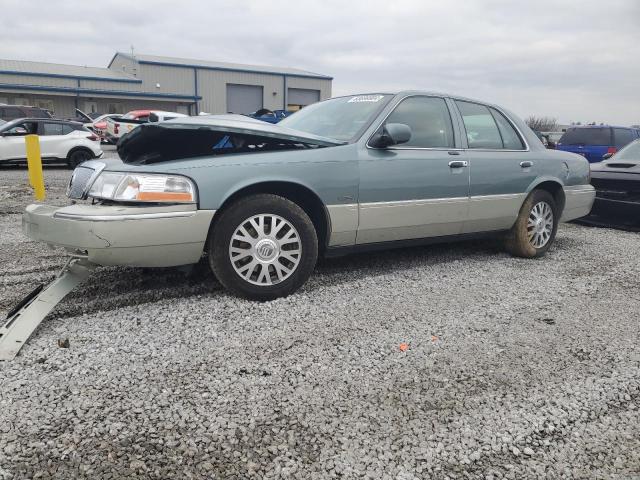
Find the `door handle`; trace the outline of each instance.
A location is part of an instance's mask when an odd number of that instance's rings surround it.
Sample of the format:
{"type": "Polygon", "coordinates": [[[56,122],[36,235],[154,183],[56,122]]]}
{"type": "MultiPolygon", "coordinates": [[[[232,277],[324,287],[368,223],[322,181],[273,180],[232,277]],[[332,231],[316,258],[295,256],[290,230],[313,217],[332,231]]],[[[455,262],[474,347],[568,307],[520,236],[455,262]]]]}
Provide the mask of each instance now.
{"type": "Polygon", "coordinates": [[[457,160],[455,161],[450,161],[448,164],[450,168],[461,168],[469,166],[467,161],[457,160]]]}
{"type": "Polygon", "coordinates": [[[528,168],[533,166],[533,162],[531,161],[523,161],[519,163],[522,168],[528,168]]]}
{"type": "Polygon", "coordinates": [[[453,150],[455,151],[448,151],[448,154],[451,155],[460,155],[460,153],[461,152],[457,151],[453,150]]]}

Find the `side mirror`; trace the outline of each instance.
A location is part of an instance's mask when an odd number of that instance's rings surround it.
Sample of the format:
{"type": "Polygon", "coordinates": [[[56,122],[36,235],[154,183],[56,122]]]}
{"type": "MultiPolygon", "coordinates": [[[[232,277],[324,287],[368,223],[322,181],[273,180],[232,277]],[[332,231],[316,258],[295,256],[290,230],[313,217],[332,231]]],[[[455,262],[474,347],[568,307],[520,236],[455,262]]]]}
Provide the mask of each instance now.
{"type": "Polygon", "coordinates": [[[390,123],[383,125],[382,129],[373,138],[371,144],[374,148],[386,148],[390,146],[408,142],[411,138],[412,132],[409,126],[405,124],[395,123],[390,123]]]}
{"type": "Polygon", "coordinates": [[[607,153],[603,155],[602,159],[605,160],[609,159],[610,158],[615,154],[613,153],[607,153]]]}

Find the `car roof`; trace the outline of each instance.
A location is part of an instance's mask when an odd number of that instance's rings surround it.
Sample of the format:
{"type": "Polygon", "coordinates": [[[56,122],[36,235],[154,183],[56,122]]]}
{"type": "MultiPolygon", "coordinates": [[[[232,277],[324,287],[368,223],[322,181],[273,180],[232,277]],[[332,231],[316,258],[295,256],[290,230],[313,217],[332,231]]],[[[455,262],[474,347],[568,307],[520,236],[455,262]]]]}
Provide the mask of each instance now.
{"type": "Polygon", "coordinates": [[[0,104],[0,106],[5,107],[25,108],[29,108],[33,109],[33,108],[41,110],[46,110],[44,108],[28,105],[20,105],[4,104],[0,104]]]}
{"type": "Polygon", "coordinates": [[[393,92],[388,91],[384,92],[380,91],[359,93],[346,95],[341,95],[341,97],[348,97],[368,95],[389,95],[405,97],[406,96],[419,95],[443,97],[452,98],[450,99],[465,101],[495,107],[501,110],[504,109],[500,106],[487,101],[439,91],[423,90],[401,90],[393,92]]]}
{"type": "Polygon", "coordinates": [[[72,121],[60,119],[50,118],[43,118],[27,117],[23,117],[25,118],[20,118],[12,120],[7,123],[22,122],[26,121],[31,122],[37,122],[58,123],[69,124],[83,126],[81,122],[72,121]]]}
{"type": "Polygon", "coordinates": [[[632,127],[623,126],[611,125],[606,124],[604,125],[572,125],[567,128],[567,129],[594,128],[617,128],[633,130],[637,130],[636,128],[632,127]]]}

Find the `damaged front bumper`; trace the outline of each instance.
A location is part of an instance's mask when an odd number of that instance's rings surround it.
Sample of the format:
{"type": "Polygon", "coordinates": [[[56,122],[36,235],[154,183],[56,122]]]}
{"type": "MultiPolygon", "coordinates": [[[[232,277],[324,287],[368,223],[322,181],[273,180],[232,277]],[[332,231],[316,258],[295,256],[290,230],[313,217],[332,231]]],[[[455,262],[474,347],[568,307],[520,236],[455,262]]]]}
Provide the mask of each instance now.
{"type": "Polygon", "coordinates": [[[65,248],[71,255],[84,258],[93,263],[106,266],[123,265],[142,267],[168,267],[197,263],[202,255],[214,210],[198,210],[195,205],[153,206],[112,206],[79,204],[63,207],[33,204],[27,207],[22,220],[23,232],[32,239],[65,248]]]}

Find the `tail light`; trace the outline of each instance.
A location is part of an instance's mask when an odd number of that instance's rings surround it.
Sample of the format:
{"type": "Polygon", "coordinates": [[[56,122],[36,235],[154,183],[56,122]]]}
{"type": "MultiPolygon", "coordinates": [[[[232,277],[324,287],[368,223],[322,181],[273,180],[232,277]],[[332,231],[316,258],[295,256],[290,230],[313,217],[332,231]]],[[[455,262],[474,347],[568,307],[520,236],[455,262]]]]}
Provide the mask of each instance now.
{"type": "Polygon", "coordinates": [[[609,147],[606,153],[614,154],[617,153],[617,148],[615,147],[609,147]]]}
{"type": "Polygon", "coordinates": [[[114,126],[114,134],[118,134],[119,132],[119,127],[120,127],[119,123],[115,123],[114,126]]]}
{"type": "Polygon", "coordinates": [[[91,141],[98,141],[99,139],[99,137],[95,135],[91,134],[93,135],[88,136],[87,139],[91,141]]]}

